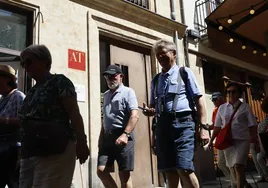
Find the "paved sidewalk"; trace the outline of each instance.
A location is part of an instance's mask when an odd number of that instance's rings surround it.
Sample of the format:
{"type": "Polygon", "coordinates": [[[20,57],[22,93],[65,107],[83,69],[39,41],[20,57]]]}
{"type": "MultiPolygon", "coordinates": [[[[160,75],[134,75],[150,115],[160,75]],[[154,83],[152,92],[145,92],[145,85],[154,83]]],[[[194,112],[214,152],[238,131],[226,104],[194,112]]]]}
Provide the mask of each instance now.
{"type": "MultiPolygon", "coordinates": [[[[260,177],[256,174],[258,173],[253,173],[254,180],[253,179],[249,173],[247,173],[247,178],[246,176],[248,183],[250,183],[253,188],[268,188],[268,182],[264,183],[257,183],[257,187],[256,184],[254,182],[255,179],[255,181],[259,180],[260,177]]],[[[205,181],[202,185],[202,188],[221,188],[221,186],[218,177],[217,180],[206,182],[205,181]]],[[[221,177],[222,188],[225,188],[229,183],[229,179],[228,181],[225,177],[221,177]]]]}

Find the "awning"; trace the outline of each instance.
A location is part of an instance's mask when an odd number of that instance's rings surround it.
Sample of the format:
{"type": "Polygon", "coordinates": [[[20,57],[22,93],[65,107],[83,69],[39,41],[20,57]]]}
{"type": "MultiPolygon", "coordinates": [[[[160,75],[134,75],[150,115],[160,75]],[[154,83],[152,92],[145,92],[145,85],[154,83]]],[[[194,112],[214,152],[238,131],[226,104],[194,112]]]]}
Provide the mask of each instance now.
{"type": "Polygon", "coordinates": [[[220,52],[252,63],[256,63],[263,67],[268,68],[268,56],[267,52],[268,46],[268,0],[225,0],[219,7],[206,18],[207,26],[208,24],[208,34],[209,40],[212,46],[216,50],[220,52]],[[263,64],[265,61],[265,65],[263,64]]]}

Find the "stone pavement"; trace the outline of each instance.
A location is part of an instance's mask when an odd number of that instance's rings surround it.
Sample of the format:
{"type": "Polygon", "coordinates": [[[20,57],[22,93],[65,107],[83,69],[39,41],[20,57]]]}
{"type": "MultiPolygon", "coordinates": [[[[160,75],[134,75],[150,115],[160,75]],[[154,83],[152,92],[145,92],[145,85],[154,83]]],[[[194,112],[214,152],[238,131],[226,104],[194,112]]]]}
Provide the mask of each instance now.
{"type": "MultiPolygon", "coordinates": [[[[255,171],[251,177],[251,174],[247,172],[247,179],[248,183],[250,183],[252,187],[253,188],[268,188],[268,182],[264,183],[257,183],[257,187],[256,184],[254,182],[255,179],[255,181],[259,180],[259,177],[255,171]],[[252,179],[254,178],[254,180],[252,179]],[[252,177],[253,175],[253,178],[252,177]]],[[[220,182],[217,176],[217,180],[206,182],[203,183],[201,187],[204,188],[221,188],[220,182]]],[[[228,181],[225,177],[221,177],[222,188],[225,188],[229,183],[229,179],[228,181]]]]}

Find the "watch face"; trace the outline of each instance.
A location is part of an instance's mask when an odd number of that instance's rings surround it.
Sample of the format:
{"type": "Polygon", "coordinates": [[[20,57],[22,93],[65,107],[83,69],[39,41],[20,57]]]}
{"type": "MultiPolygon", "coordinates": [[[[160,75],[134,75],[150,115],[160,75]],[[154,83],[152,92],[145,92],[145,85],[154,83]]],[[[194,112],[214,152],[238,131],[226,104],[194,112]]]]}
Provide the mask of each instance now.
{"type": "Polygon", "coordinates": [[[127,136],[128,137],[132,136],[129,134],[131,133],[124,132],[127,136]]]}

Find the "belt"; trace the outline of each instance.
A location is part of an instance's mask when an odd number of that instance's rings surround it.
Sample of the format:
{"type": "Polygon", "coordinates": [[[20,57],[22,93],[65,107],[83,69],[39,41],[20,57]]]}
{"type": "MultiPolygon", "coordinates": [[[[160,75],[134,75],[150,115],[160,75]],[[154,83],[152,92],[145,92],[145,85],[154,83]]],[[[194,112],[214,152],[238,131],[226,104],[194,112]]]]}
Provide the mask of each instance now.
{"type": "Polygon", "coordinates": [[[170,116],[178,118],[182,118],[193,114],[193,112],[191,111],[186,111],[182,112],[165,112],[160,115],[161,116],[170,116]]]}

